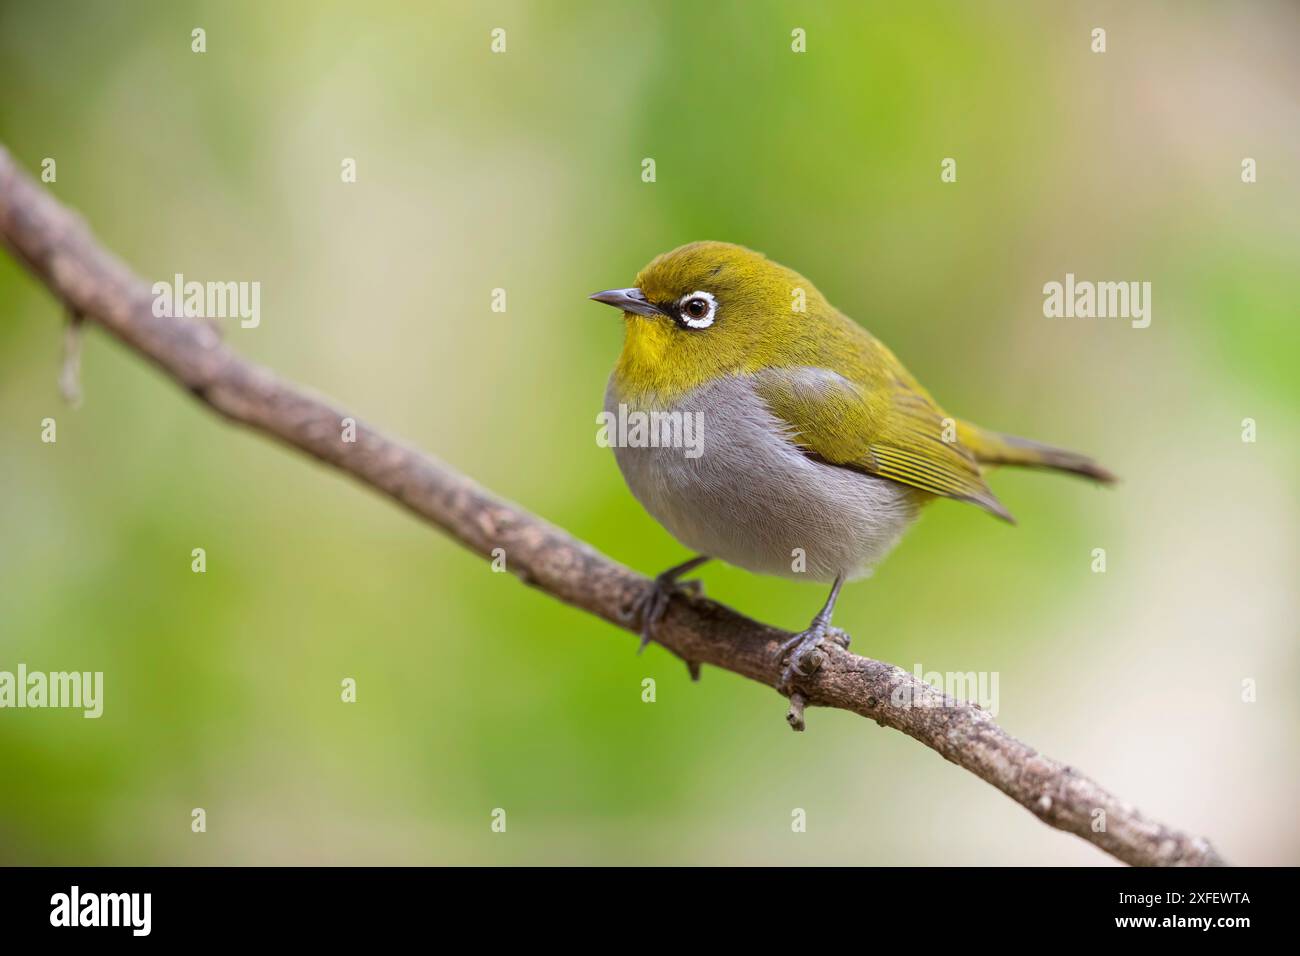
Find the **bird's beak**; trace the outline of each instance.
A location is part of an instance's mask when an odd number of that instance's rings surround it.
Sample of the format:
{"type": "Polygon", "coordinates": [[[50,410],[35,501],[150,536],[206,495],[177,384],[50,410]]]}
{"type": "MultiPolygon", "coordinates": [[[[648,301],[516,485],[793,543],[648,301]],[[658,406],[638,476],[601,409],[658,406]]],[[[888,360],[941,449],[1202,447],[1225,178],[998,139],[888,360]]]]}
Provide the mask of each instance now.
{"type": "Polygon", "coordinates": [[[634,287],[630,288],[609,290],[595,293],[589,296],[590,299],[607,304],[628,312],[651,317],[664,315],[663,311],[648,301],[640,289],[634,287]]]}

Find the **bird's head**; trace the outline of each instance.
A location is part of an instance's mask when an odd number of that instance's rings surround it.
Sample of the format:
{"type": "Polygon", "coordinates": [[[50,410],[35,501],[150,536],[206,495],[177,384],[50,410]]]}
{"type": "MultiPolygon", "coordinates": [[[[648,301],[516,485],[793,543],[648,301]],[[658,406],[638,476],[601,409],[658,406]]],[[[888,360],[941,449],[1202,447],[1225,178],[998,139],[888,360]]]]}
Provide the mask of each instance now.
{"type": "Polygon", "coordinates": [[[625,343],[616,373],[623,387],[670,398],[721,376],[791,363],[802,350],[799,343],[814,336],[807,328],[809,317],[827,308],[820,294],[805,278],[754,251],[729,243],[707,241],[691,243],[657,257],[638,274],[634,287],[597,292],[589,297],[620,309],[625,317],[625,343]]]}

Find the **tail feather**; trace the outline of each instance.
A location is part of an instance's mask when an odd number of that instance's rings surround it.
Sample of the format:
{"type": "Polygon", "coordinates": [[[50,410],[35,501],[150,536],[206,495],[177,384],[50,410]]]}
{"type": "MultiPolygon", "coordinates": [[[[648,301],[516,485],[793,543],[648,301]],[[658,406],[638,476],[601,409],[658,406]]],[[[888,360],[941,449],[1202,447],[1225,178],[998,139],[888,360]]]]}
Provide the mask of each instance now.
{"type": "Polygon", "coordinates": [[[988,431],[962,421],[958,427],[958,441],[972,452],[980,463],[994,465],[1009,465],[1062,471],[1086,477],[1104,484],[1112,484],[1118,480],[1116,476],[1087,456],[1023,438],[988,431]]]}

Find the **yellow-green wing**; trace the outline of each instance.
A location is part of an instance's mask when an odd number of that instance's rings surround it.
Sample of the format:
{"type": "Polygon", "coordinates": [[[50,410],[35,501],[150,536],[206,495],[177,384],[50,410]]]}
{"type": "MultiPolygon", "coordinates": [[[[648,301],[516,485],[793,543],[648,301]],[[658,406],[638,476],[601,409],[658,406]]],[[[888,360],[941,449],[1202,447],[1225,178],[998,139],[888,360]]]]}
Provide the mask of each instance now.
{"type": "Polygon", "coordinates": [[[754,376],[756,390],[774,415],[789,428],[788,439],[807,454],[819,460],[896,481],[936,495],[971,502],[1008,521],[1014,521],[984,481],[976,457],[958,441],[956,420],[947,417],[917,384],[900,376],[887,374],[869,389],[827,369],[803,367],[762,371],[754,376]]]}

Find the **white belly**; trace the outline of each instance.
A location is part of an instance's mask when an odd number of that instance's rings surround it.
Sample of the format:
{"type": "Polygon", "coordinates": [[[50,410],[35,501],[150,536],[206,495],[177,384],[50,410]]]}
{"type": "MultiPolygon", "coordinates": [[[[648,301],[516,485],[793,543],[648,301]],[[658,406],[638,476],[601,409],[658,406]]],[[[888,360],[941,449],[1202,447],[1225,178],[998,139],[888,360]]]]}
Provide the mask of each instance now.
{"type": "MultiPolygon", "coordinates": [[[[803,454],[784,437],[781,426],[744,377],[727,377],[689,393],[661,411],[701,414],[699,456],[690,458],[683,447],[615,447],[616,460],[634,496],[673,536],[690,549],[758,573],[815,581],[832,581],[838,574],[859,578],[888,553],[919,512],[926,495],[897,483],[816,461],[803,454]]],[[[606,410],[618,416],[620,400],[612,381],[606,395],[606,410]]],[[[628,412],[651,412],[623,397],[628,412]]]]}

